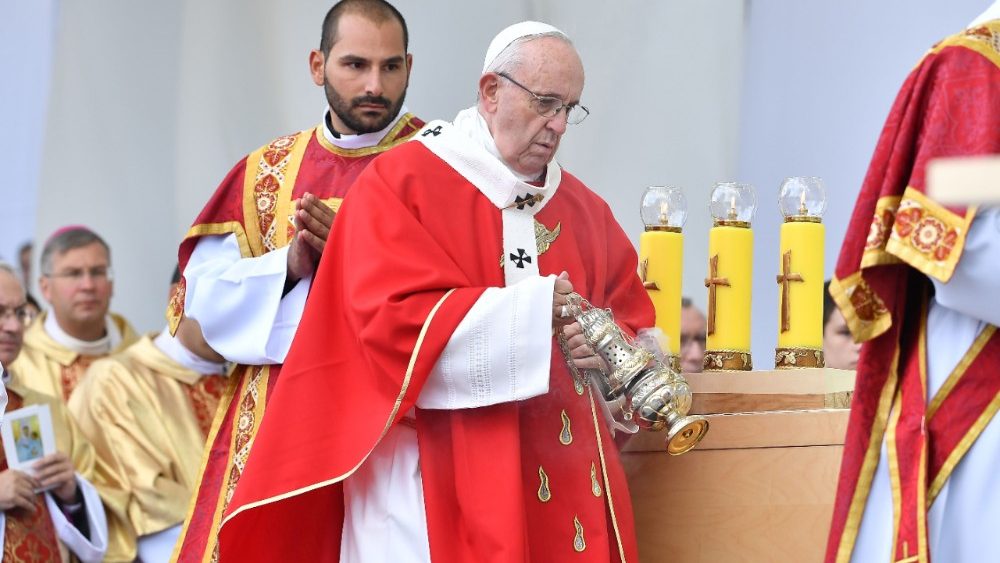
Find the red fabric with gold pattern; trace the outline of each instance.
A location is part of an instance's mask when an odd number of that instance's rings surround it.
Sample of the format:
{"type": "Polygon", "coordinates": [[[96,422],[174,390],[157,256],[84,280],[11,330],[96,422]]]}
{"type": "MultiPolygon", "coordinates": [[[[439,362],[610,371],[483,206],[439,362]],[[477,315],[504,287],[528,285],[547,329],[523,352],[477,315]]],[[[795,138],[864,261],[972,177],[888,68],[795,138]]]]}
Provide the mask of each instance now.
{"type": "MultiPolygon", "coordinates": [[[[279,138],[253,152],[231,170],[194,223],[178,250],[182,274],[200,236],[237,234],[244,257],[258,256],[286,245],[294,233],[291,224],[292,202],[308,192],[332,205],[333,200],[343,198],[361,171],[378,155],[412,136],[424,123],[407,113],[377,146],[351,150],[338,149],[322,138],[322,127],[279,138]],[[288,209],[289,216],[283,218],[277,215],[279,209],[288,209]],[[281,187],[275,184],[280,175],[281,187]]],[[[221,518],[241,476],[243,464],[251,447],[281,365],[265,366],[238,366],[229,378],[229,386],[220,398],[218,410],[209,432],[205,463],[192,506],[184,525],[177,553],[178,561],[202,562],[206,556],[217,557],[217,532],[221,518]]],[[[183,277],[168,306],[167,316],[174,331],[183,313],[185,283],[183,277]]]]}
{"type": "MultiPolygon", "coordinates": [[[[18,508],[5,511],[5,520],[3,554],[2,560],[6,562],[29,562],[33,563],[60,562],[61,558],[58,539],[43,494],[36,494],[35,499],[35,511],[31,512],[18,508]]],[[[22,396],[8,389],[8,401],[7,410],[12,411],[24,407],[22,396]]],[[[8,470],[8,466],[2,443],[0,446],[0,472],[8,470]]]]}
{"type": "Polygon", "coordinates": [[[232,168],[196,219],[180,245],[178,257],[182,278],[168,305],[167,316],[174,330],[183,313],[186,284],[183,278],[183,272],[199,238],[203,236],[237,233],[246,256],[258,256],[271,249],[265,236],[272,228],[285,230],[281,238],[286,244],[294,232],[291,223],[275,216],[279,195],[278,174],[283,178],[288,166],[298,167],[292,190],[284,195],[294,201],[309,192],[321,199],[342,198],[358,175],[373,158],[410,137],[424,125],[422,120],[408,114],[401,118],[397,125],[378,146],[352,150],[338,149],[322,138],[323,126],[276,139],[244,158],[232,168]],[[247,174],[254,177],[252,194],[247,193],[247,174]],[[293,151],[295,142],[307,142],[302,153],[293,151]],[[300,160],[288,163],[288,157],[297,155],[300,160]],[[247,217],[247,209],[255,210],[252,217],[247,217]]]}
{"type": "Polygon", "coordinates": [[[897,560],[916,555],[927,560],[927,511],[941,487],[961,458],[988,423],[991,406],[1000,396],[1000,378],[995,376],[1000,366],[1000,337],[992,326],[982,334],[956,370],[965,370],[951,375],[955,384],[947,384],[927,403],[927,381],[926,364],[922,361],[926,356],[926,323],[921,319],[908,326],[901,348],[904,352],[905,362],[901,378],[898,402],[899,414],[897,419],[890,422],[887,432],[895,445],[892,452],[899,484],[899,521],[896,535],[895,556],[897,560]]]}
{"type": "Polygon", "coordinates": [[[99,358],[94,356],[89,356],[79,355],[71,364],[61,367],[60,382],[62,389],[64,401],[68,401],[70,396],[90,365],[99,358]]]}
{"type": "MultiPolygon", "coordinates": [[[[1000,20],[947,38],[931,49],[904,82],[888,117],[863,183],[839,258],[831,291],[856,339],[863,341],[826,557],[827,561],[848,561],[854,545],[893,400],[903,388],[903,409],[918,408],[905,390],[914,384],[909,348],[916,340],[903,341],[905,327],[923,321],[919,313],[930,285],[926,275],[947,282],[960,258],[974,209],[945,208],[925,196],[925,165],[937,157],[1000,153],[1000,20]]],[[[919,431],[922,426],[904,423],[899,432],[919,431]]],[[[903,415],[901,422],[924,416],[919,412],[903,415]]],[[[916,475],[912,467],[907,474],[916,475]]]]}
{"type": "MultiPolygon", "coordinates": [[[[486,288],[504,286],[504,275],[497,262],[502,250],[502,214],[474,187],[419,143],[408,143],[371,164],[344,203],[325,253],[298,333],[220,535],[222,560],[285,558],[334,562],[339,560],[342,481],[366,457],[387,430],[413,406],[422,385],[460,321],[486,288]]],[[[554,348],[549,393],[536,398],[475,409],[415,411],[431,556],[434,561],[578,561],[638,560],[630,498],[614,444],[587,391],[578,394],[558,348],[554,348]],[[541,502],[539,467],[548,474],[553,498],[541,502]],[[559,443],[563,412],[571,423],[572,443],[559,443]],[[577,533],[585,540],[581,553],[573,548],[577,533]]],[[[636,273],[637,255],[605,203],[565,171],[559,191],[535,217],[550,230],[561,224],[559,236],[538,259],[542,276],[567,271],[577,290],[597,306],[613,308],[617,320],[630,329],[653,324],[653,308],[636,273]]]]}
{"type": "Polygon", "coordinates": [[[185,389],[191,401],[192,407],[200,428],[204,435],[208,435],[218,407],[220,399],[225,389],[227,382],[225,377],[211,375],[203,376],[193,385],[186,385],[185,389]]]}

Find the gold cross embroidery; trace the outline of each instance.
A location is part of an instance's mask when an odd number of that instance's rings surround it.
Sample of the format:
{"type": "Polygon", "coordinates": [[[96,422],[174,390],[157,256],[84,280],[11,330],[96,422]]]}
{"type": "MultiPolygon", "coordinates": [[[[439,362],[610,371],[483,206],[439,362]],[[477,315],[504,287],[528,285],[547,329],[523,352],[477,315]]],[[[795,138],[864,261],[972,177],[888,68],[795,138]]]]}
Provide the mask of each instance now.
{"type": "Polygon", "coordinates": [[[719,257],[716,253],[710,260],[710,272],[709,277],[705,279],[705,285],[709,290],[708,317],[708,323],[707,334],[711,335],[715,333],[717,289],[717,286],[730,286],[729,278],[722,278],[718,277],[718,265],[719,257]]]}
{"type": "Polygon", "coordinates": [[[790,312],[789,295],[791,282],[804,282],[803,278],[800,274],[791,272],[791,250],[787,250],[783,255],[782,264],[782,273],[776,277],[777,283],[782,285],[781,314],[781,332],[787,332],[790,328],[790,312]]]}
{"type": "Polygon", "coordinates": [[[655,281],[647,281],[648,262],[648,258],[643,259],[640,265],[640,277],[642,282],[645,289],[650,290],[658,291],[659,289],[655,281]]]}

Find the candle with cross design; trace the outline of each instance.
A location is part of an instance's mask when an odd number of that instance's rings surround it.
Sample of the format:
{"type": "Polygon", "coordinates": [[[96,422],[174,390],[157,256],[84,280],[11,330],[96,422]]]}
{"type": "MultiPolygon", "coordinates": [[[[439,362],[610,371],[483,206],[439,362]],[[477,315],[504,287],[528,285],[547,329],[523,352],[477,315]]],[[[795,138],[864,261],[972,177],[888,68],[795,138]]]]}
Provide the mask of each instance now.
{"type": "Polygon", "coordinates": [[[753,233],[750,227],[756,204],[755,192],[751,185],[739,183],[717,183],[712,191],[710,207],[714,222],[709,237],[709,271],[704,283],[708,290],[707,340],[703,363],[705,371],[734,370],[752,370],[750,347],[752,270],[753,258],[753,233]]]}
{"type": "Polygon", "coordinates": [[[666,354],[671,368],[680,373],[680,355],[681,289],[683,254],[683,236],[682,229],[687,217],[687,201],[681,188],[654,186],[648,188],[644,193],[641,206],[641,216],[646,230],[640,235],[639,256],[641,277],[656,310],[656,326],[661,329],[667,340],[666,354]]]}
{"type": "Polygon", "coordinates": [[[825,192],[821,179],[814,177],[789,177],[782,183],[779,193],[779,208],[784,218],[780,231],[780,250],[779,271],[776,277],[779,291],[779,331],[775,357],[775,368],[823,367],[824,363],[823,352],[823,316],[824,252],[825,228],[821,221],[826,205],[825,192]]]}

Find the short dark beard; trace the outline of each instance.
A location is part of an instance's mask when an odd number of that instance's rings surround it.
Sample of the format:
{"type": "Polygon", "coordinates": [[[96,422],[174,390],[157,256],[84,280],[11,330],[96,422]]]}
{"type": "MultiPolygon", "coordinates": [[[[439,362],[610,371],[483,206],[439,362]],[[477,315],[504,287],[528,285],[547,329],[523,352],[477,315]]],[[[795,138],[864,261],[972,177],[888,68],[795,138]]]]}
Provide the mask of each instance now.
{"type": "Polygon", "coordinates": [[[406,87],[396,102],[381,96],[359,96],[347,102],[330,84],[324,77],[324,89],[330,109],[334,112],[341,121],[345,125],[356,134],[362,134],[376,132],[385,128],[397,117],[405,99],[406,87]],[[376,104],[388,108],[386,115],[375,122],[368,121],[351,112],[363,104],[376,104]]]}

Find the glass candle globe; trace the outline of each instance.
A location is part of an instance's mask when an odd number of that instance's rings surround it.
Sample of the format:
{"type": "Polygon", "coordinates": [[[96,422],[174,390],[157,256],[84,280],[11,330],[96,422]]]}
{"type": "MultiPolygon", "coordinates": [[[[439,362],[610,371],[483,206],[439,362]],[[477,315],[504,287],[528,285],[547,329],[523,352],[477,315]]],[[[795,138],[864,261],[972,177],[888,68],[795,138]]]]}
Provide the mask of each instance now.
{"type": "Polygon", "coordinates": [[[756,206],[756,198],[755,191],[752,185],[743,183],[724,182],[715,184],[711,194],[710,211],[716,225],[734,225],[747,226],[751,223],[756,206]]]}
{"type": "Polygon", "coordinates": [[[826,208],[825,191],[821,177],[789,177],[782,182],[779,192],[778,201],[780,211],[785,219],[807,219],[820,220],[826,208]]]}
{"type": "Polygon", "coordinates": [[[688,208],[686,198],[681,188],[675,187],[653,186],[645,190],[641,204],[641,218],[647,230],[665,230],[680,231],[687,219],[688,208]]]}

